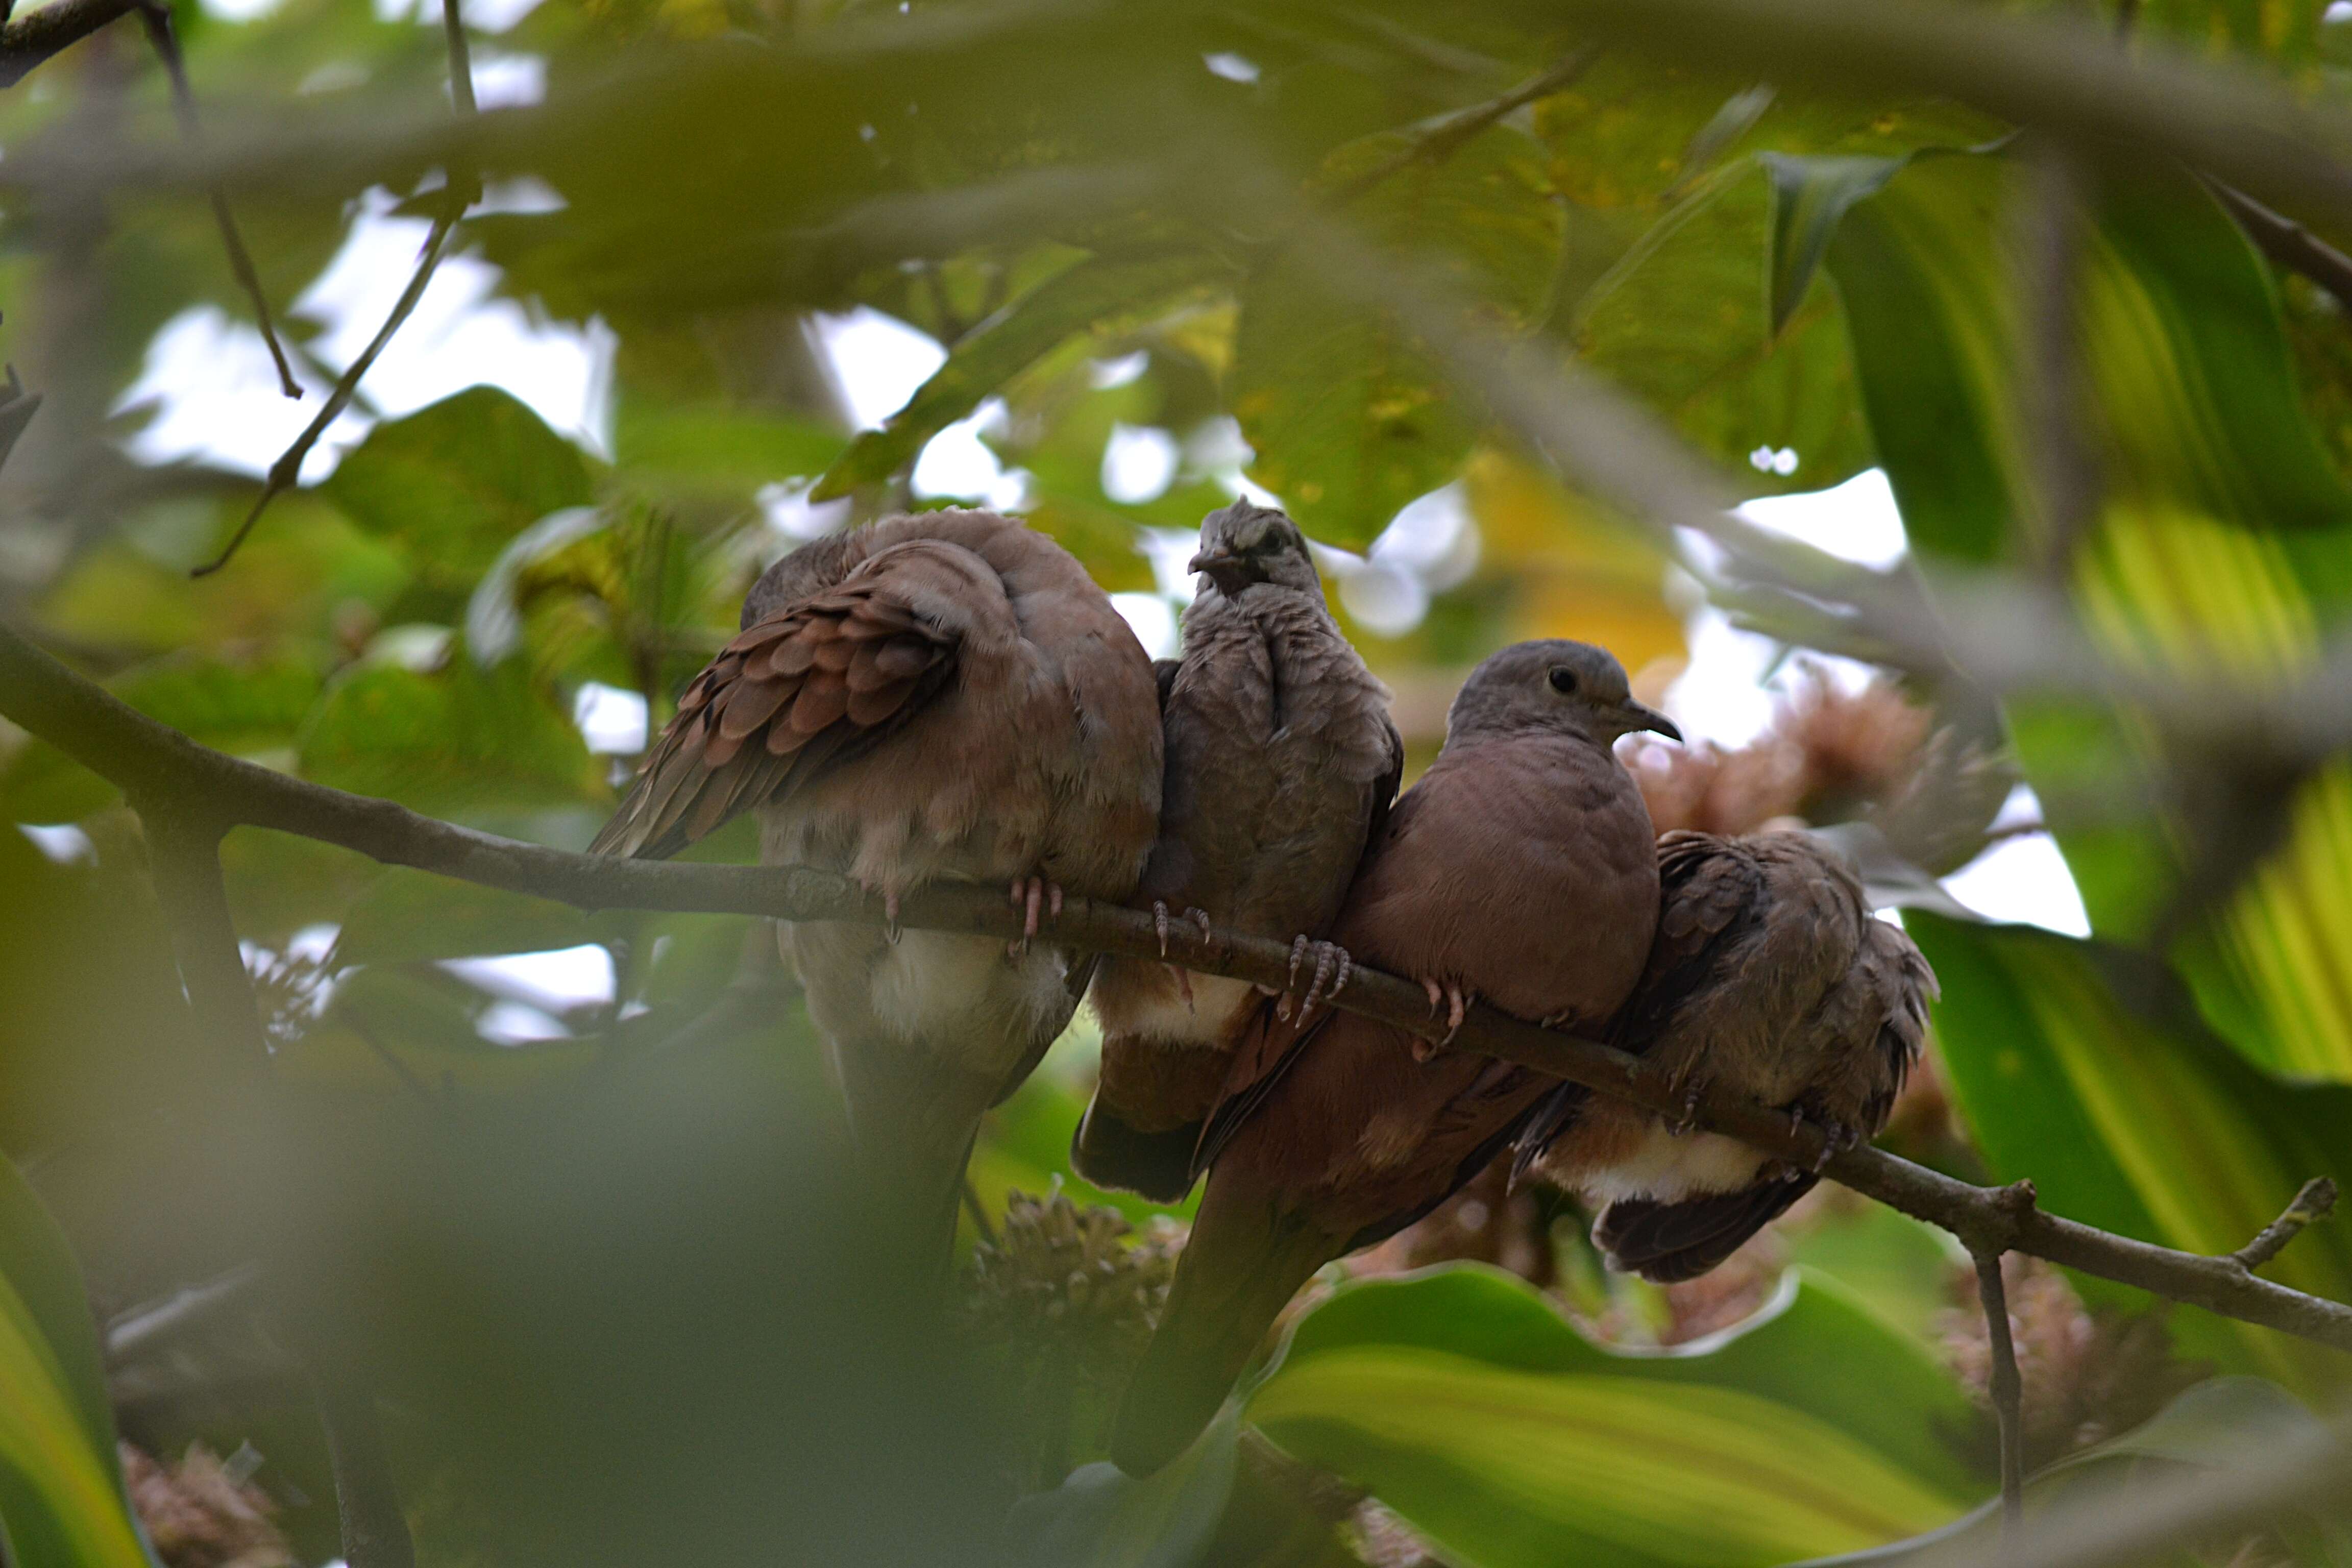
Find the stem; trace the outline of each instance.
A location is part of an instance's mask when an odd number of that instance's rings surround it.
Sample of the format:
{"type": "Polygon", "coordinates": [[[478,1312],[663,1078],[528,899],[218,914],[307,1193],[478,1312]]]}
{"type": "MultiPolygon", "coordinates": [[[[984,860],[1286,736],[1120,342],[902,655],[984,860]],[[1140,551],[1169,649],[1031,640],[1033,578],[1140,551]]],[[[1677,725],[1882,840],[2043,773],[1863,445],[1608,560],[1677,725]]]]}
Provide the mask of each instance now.
{"type": "Polygon", "coordinates": [[[2021,1386],[2001,1269],[2001,1253],[1987,1249],[1973,1253],[1980,1300],[1986,1319],[1991,1361],[1988,1385],[1999,1428],[2003,1551],[2013,1551],[2020,1542],[2023,1522],[2023,1477],[2021,1409],[2021,1386]]]}

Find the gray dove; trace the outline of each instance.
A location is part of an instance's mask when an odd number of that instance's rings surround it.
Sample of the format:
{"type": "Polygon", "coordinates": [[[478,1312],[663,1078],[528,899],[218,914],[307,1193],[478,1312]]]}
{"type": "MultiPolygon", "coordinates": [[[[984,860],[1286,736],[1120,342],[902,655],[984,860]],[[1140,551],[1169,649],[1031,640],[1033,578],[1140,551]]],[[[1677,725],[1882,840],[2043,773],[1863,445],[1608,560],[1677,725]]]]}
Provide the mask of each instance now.
{"type": "MultiPolygon", "coordinates": [[[[1402,743],[1388,714],[1388,694],[1338,628],[1302,533],[1284,513],[1242,500],[1209,515],[1192,568],[1206,581],[1184,616],[1181,662],[1163,666],[1165,764],[1160,833],[1138,897],[1151,901],[1164,931],[1170,910],[1263,937],[1296,939],[1295,960],[1313,963],[1308,1010],[1325,987],[1345,985],[1347,956],[1319,938],[1335,916],[1366,844],[1387,815],[1402,772],[1402,743]]],[[[1200,1127],[1221,1090],[1234,1044],[1259,999],[1250,984],[1136,960],[1105,958],[1090,995],[1104,1029],[1101,1080],[1072,1142],[1073,1166],[1090,1181],[1172,1204],[1191,1187],[1200,1127]]]]}
{"type": "MultiPolygon", "coordinates": [[[[1017,521],[983,510],[942,510],[894,519],[808,544],[772,565],[747,596],[740,632],[692,682],[595,851],[667,857],[747,808],[761,821],[762,863],[814,865],[850,877],[896,907],[910,888],[940,879],[1003,887],[1024,910],[1030,937],[1067,892],[1118,902],[1131,897],[1154,839],[1161,777],[1161,740],[1152,666],[1124,619],[1066,551],[1017,521]]],[[[827,1043],[860,1151],[908,1217],[951,1233],[961,1178],[981,1115],[1019,1084],[1071,1017],[1092,967],[1047,940],[1014,943],[956,934],[822,921],[780,926],[780,943],[799,970],[811,1017],[827,1043]]]]}
{"type": "MultiPolygon", "coordinates": [[[[1668,1074],[1692,1105],[1712,1088],[1748,1098],[1822,1128],[1831,1148],[1846,1148],[1882,1131],[1902,1083],[1920,1052],[1935,978],[1916,947],[1899,928],[1874,918],[1862,885],[1835,847],[1801,830],[1732,837],[1674,831],[1658,842],[1663,892],[1657,935],[1639,989],[1610,1030],[1612,1041],[1668,1074]]],[[[1694,1278],[1712,1268],[1816,1184],[1818,1177],[1722,1135],[1679,1130],[1639,1108],[1570,1086],[1557,1092],[1523,1134],[1516,1163],[1603,1204],[1593,1238],[1614,1267],[1664,1283],[1694,1278]]]]}
{"type": "MultiPolygon", "coordinates": [[[[1619,662],[1590,644],[1541,640],[1511,646],[1483,662],[1455,699],[1442,754],[1397,804],[1349,892],[1332,937],[1364,962],[1420,981],[1457,1026],[1472,994],[1521,1018],[1596,1028],[1618,1010],[1641,976],[1657,917],[1658,869],[1650,816],[1611,743],[1635,729],[1678,734],[1666,720],[1632,699],[1619,662]]],[[[1440,1205],[1502,1152],[1556,1080],[1491,1058],[1431,1047],[1414,1036],[1354,1014],[1284,1015],[1268,1000],[1255,1014],[1203,1141],[1207,1184],[1154,1339],[1123,1401],[1110,1451],[1129,1475],[1150,1473],[1182,1451],[1212,1416],[1293,1293],[1329,1259],[1383,1239],[1440,1205]]]]}

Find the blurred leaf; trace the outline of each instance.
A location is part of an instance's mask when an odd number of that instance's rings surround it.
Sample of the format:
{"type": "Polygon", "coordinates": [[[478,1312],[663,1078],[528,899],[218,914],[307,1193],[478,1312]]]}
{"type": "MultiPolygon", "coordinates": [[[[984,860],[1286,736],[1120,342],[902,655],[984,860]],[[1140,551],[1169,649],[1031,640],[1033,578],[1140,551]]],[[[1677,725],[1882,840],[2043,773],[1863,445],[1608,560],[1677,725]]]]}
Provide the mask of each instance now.
{"type": "MultiPolygon", "coordinates": [[[[2242,1470],[2260,1463],[2282,1443],[2311,1439],[2320,1423],[2277,1386],[2253,1377],[2222,1377],[2201,1383],[2181,1393],[2166,1408],[2136,1428],[2028,1477],[2025,1494],[2028,1520],[2038,1520],[2076,1507],[2113,1506],[2130,1490],[2144,1499],[2174,1483],[2187,1471],[2242,1470]]],[[[1895,1564],[1927,1555],[1994,1550],[2000,1534],[2000,1503],[1997,1498],[1950,1526],[1920,1538],[1873,1551],[1813,1561],[1796,1568],[1858,1568],[1862,1564],[1895,1564]]],[[[2315,1531],[2284,1518],[2273,1522],[2290,1547],[2320,1543],[2318,1552],[2290,1552],[2291,1560],[2318,1567],[2340,1563],[2346,1544],[2341,1529],[2315,1531]]],[[[2189,1547],[2202,1543],[2184,1542],[2179,1561],[2198,1561],[2189,1547]]],[[[2230,1540],[2223,1548],[2231,1551],[2242,1543],[2230,1540]]]]}
{"type": "Polygon", "coordinates": [[[1687,438],[1727,466],[1753,490],[1816,489],[1840,481],[1866,464],[1869,448],[1843,330],[1829,289],[1816,285],[1790,303],[1787,320],[1776,321],[1769,297],[1775,216],[1775,181],[1754,163],[1742,163],[1717,175],[1663,218],[1588,295],[1574,341],[1583,357],[1666,416],[1687,438]],[[1769,459],[1778,449],[1794,453],[1795,463],[1784,473],[1769,459]]]}
{"type": "Polygon", "coordinates": [[[969,1173],[973,1186],[991,1214],[1003,1213],[1009,1192],[1041,1194],[1058,1186],[1080,1205],[1108,1205],[1138,1224],[1158,1214],[1188,1215],[1197,1203],[1197,1191],[1174,1207],[1155,1205],[1132,1194],[1097,1188],[1070,1170],[1069,1152],[1072,1137],[1088,1100],[1098,1042],[1089,1016],[1081,1016],[1013,1095],[988,1112],[969,1173]]]}
{"type": "Polygon", "coordinates": [[[948,360],[880,429],[862,433],[825,474],[812,494],[818,500],[846,495],[858,486],[886,479],[912,461],[933,435],[967,416],[1007,381],[1076,334],[1112,320],[1158,310],[1230,270],[1227,263],[1209,251],[1181,250],[1092,258],[1053,276],[982,322],[954,345],[948,360]]]}
{"type": "Polygon", "coordinates": [[[123,1499],[110,1404],[90,1308],[67,1240],[13,1165],[0,1159],[0,1384],[8,1393],[0,1402],[0,1533],[15,1568],[148,1568],[151,1561],[123,1499]]]}
{"type": "Polygon", "coordinates": [[[1767,153],[1760,160],[1771,180],[1773,205],[1770,269],[1771,329],[1775,335],[1782,331],[1808,291],[1838,225],[1853,204],[1875,193],[1904,165],[1900,158],[1838,156],[1796,157],[1767,153]]]}
{"type": "Polygon", "coordinates": [[[520,575],[537,561],[610,525],[608,517],[595,507],[572,507],[551,512],[528,526],[504,547],[477,584],[467,604],[465,623],[466,647],[482,666],[497,665],[516,649],[522,637],[522,612],[515,595],[520,575]]]}
{"type": "Polygon", "coordinates": [[[400,419],[382,423],[343,460],[325,487],[329,496],[363,528],[403,543],[423,579],[446,591],[468,590],[514,535],[548,513],[589,502],[593,485],[580,450],[549,428],[529,406],[498,388],[477,385],[400,419]]]}
{"type": "MultiPolygon", "coordinates": [[[[1229,396],[1255,456],[1250,477],[1279,496],[1311,535],[1328,543],[1360,551],[1411,500],[1445,483],[1470,448],[1478,417],[1430,366],[1423,352],[1381,316],[1334,301],[1326,281],[1279,257],[1259,267],[1245,285],[1229,396]]],[[[1351,210],[1370,231],[1431,255],[1462,293],[1478,301],[1486,329],[1521,327],[1532,322],[1547,297],[1561,245],[1561,210],[1544,181],[1540,151],[1525,134],[1505,124],[1486,132],[1439,162],[1419,157],[1365,191],[1351,210]]],[[[1329,186],[1372,175],[1408,148],[1403,133],[1388,133],[1342,147],[1327,161],[1321,177],[1329,186]]]]}
{"type": "Polygon", "coordinates": [[[602,771],[570,721],[516,663],[486,671],[461,655],[428,673],[386,664],[355,667],[332,680],[300,737],[299,760],[302,775],[343,789],[395,799],[418,810],[445,815],[491,806],[510,808],[603,799],[602,771]]]}
{"type": "MultiPolygon", "coordinates": [[[[1935,1030],[1956,1101],[1995,1180],[2032,1179],[2046,1207],[2088,1225],[2195,1253],[2222,1254],[2242,1246],[2273,1220],[2310,1176],[2352,1174],[2352,1087],[2292,1087],[2264,1075],[2201,1026],[2169,973],[2143,956],[2025,927],[1964,923],[1913,910],[1905,920],[1943,982],[1935,1030]]],[[[2253,1325],[2212,1319],[2181,1307],[2173,1321],[2190,1350],[2304,1389],[2341,1388],[2348,1372],[2336,1353],[2253,1325]]],[[[2314,1226],[2265,1271],[2282,1283],[2336,1300],[2352,1299],[2352,1240],[2340,1226],[2314,1226]]],[[[2137,1291],[2078,1276],[2076,1285],[2094,1300],[2141,1301],[2137,1291]]]]}
{"type": "Polygon", "coordinates": [[[1465,468],[1462,489],[1476,527],[1481,572],[1499,578],[1516,600],[1516,615],[1492,628],[1496,643],[1514,637],[1570,637],[1605,646],[1634,674],[1685,658],[1687,651],[1683,618],[1665,600],[1666,562],[1649,538],[1516,456],[1487,449],[1475,455],[1465,468]]]}
{"type": "MultiPolygon", "coordinates": [[[[2087,373],[2098,394],[2112,499],[2149,511],[2189,511],[2257,529],[2331,528],[2352,510],[2352,495],[2331,470],[2300,406],[2277,304],[2258,257],[2213,200],[2185,174],[2146,167],[2097,185],[2098,226],[2084,257],[2083,317],[2087,373]]],[[[2000,237],[2010,217],[2010,160],[1990,154],[1923,156],[1846,211],[1826,254],[1843,299],[1872,432],[1914,542],[1935,552],[1982,560],[1999,554],[2011,519],[2027,515],[2009,415],[2014,317],[2000,237]]]]}
{"type": "Polygon", "coordinates": [[[1923,1344],[1881,1323],[1834,1287],[1815,1279],[1790,1285],[1766,1315],[1713,1341],[1671,1352],[1635,1356],[1607,1352],[1585,1341],[1524,1282],[1496,1270],[1457,1266],[1414,1277],[1347,1286],[1298,1323],[1278,1370],[1250,1396],[1248,1417],[1287,1451],[1362,1485],[1451,1552],[1488,1568],[1532,1563],[1762,1563],[1898,1539],[1949,1520],[1981,1485],[1944,1445],[1973,1418],[1966,1397],[1923,1344]]]}
{"type": "Polygon", "coordinates": [[[1185,1453],[1147,1479],[1129,1479],[1106,1461],[1082,1466],[1055,1491],[1033,1495],[1016,1503],[1008,1520],[1001,1561],[1010,1568],[1192,1568],[1213,1540],[1234,1487],[1238,1460],[1238,1413],[1229,1406],[1185,1453]]]}
{"type": "Polygon", "coordinates": [[[425,960],[565,949],[599,940],[593,917],[556,901],[488,888],[403,867],[386,868],[350,910],[336,938],[333,965],[392,964],[425,960]]]}
{"type": "Polygon", "coordinates": [[[635,484],[659,494],[698,497],[747,495],[769,484],[820,474],[840,457],[845,437],[811,421],[721,404],[681,404],[624,395],[615,418],[614,443],[617,468],[635,484]]]}

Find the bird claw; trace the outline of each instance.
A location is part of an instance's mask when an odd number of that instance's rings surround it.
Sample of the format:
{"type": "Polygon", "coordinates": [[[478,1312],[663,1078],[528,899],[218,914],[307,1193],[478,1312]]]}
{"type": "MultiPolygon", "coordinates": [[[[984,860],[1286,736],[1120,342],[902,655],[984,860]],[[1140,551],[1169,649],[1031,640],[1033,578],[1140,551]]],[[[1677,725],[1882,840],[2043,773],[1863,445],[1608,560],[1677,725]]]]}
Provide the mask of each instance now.
{"type": "Polygon", "coordinates": [[[1170,926],[1170,913],[1164,900],[1153,900],[1151,906],[1160,957],[1163,960],[1167,958],[1170,926]]]}
{"type": "Polygon", "coordinates": [[[1187,909],[1185,913],[1199,928],[1202,940],[1205,942],[1213,939],[1213,926],[1211,917],[1205,910],[1195,907],[1187,909]]]}
{"type": "Polygon", "coordinates": [[[1064,891],[1059,886],[1038,875],[1015,879],[1010,884],[1010,901],[1024,911],[1024,933],[1017,942],[1008,944],[1008,956],[1018,957],[1027,951],[1030,942],[1039,931],[1042,914],[1057,919],[1064,906],[1064,891]]]}
{"type": "Polygon", "coordinates": [[[894,947],[899,944],[903,935],[903,929],[900,924],[900,898],[895,890],[884,893],[885,920],[883,932],[886,943],[894,947]]]}
{"type": "Polygon", "coordinates": [[[1676,1138],[1687,1136],[1696,1130],[1698,1123],[1698,1108],[1706,1094],[1707,1086],[1704,1080],[1694,1078],[1683,1087],[1680,1113],[1670,1127],[1670,1133],[1676,1138]]]}
{"type": "Polygon", "coordinates": [[[1412,1047],[1416,1061],[1426,1062],[1439,1053],[1450,1047],[1465,1016],[1469,994],[1460,984],[1449,982],[1442,984],[1434,979],[1423,978],[1422,984],[1430,1004],[1430,1016],[1434,1020],[1442,1005],[1445,1007],[1448,1026],[1444,1036],[1434,1042],[1416,1037],[1412,1047]]]}

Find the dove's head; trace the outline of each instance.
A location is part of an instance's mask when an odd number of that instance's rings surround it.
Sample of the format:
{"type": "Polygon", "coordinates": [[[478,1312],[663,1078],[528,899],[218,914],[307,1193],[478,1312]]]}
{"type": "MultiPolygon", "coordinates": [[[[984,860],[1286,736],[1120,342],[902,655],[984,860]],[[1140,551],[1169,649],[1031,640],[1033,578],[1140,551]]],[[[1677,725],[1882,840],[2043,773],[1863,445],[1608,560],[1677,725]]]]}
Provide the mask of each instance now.
{"type": "Polygon", "coordinates": [[[1202,524],[1200,552],[1190,562],[1190,570],[1208,575],[1219,593],[1231,599],[1255,584],[1267,584],[1321,595],[1321,580],[1300,530],[1284,512],[1242,500],[1210,514],[1202,524]]]}
{"type": "Polygon", "coordinates": [[[1632,731],[1651,731],[1680,742],[1680,731],[1666,717],[1632,698],[1625,671],[1617,659],[1600,647],[1562,638],[1517,642],[1492,655],[1473,671],[1448,712],[1447,742],[1530,732],[1567,733],[1588,739],[1604,747],[1632,731]]]}

